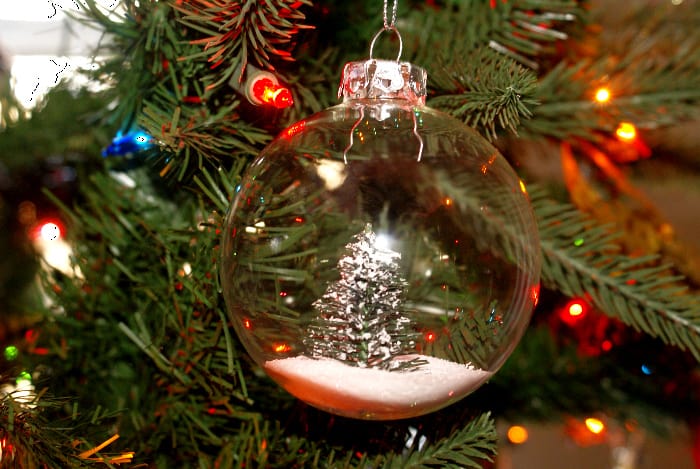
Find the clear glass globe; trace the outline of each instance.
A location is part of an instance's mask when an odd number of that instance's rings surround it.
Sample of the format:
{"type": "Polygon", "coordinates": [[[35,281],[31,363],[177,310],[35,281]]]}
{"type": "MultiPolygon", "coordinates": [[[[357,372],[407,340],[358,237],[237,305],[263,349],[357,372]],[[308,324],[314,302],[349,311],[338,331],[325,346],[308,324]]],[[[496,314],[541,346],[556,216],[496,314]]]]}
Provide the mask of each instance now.
{"type": "Polygon", "coordinates": [[[253,359],[288,392],[314,406],[344,416],[367,419],[398,419],[429,413],[461,399],[487,381],[511,353],[526,328],[539,291],[540,251],[536,223],[523,183],[499,152],[477,133],[451,117],[425,106],[425,71],[408,63],[371,60],[347,64],[341,89],[345,102],[292,125],[271,143],[246,170],[225,222],[220,275],[228,312],[238,336],[253,359]]]}

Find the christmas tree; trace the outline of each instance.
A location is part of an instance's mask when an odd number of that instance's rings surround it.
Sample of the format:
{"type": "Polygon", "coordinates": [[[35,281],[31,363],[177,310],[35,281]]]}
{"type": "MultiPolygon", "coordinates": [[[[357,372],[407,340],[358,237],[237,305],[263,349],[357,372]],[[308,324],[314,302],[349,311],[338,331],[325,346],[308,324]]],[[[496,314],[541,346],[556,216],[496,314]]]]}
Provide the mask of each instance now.
{"type": "MultiPolygon", "coordinates": [[[[610,19],[602,3],[568,0],[401,1],[395,22],[391,2],[174,0],[113,2],[107,10],[91,0],[76,3],[75,18],[105,31],[90,78],[107,86],[102,91],[79,94],[52,93],[42,110],[11,116],[2,108],[1,147],[13,149],[2,161],[16,172],[57,151],[72,155],[79,146],[77,194],[48,189],[44,194],[61,211],[73,252],[70,272],[49,269],[43,277],[44,302],[6,303],[0,317],[4,353],[0,363],[0,467],[85,467],[113,465],[160,467],[488,467],[499,453],[494,419],[556,421],[598,413],[660,433],[697,426],[699,412],[700,306],[697,289],[700,273],[691,251],[632,180],[637,171],[652,171],[669,161],[675,178],[698,173],[697,156],[661,135],[700,116],[700,16],[692,4],[626,7],[625,15],[610,19]],[[443,411],[410,420],[367,422],[335,417],[293,399],[254,364],[231,329],[219,281],[221,228],[246,167],[277,133],[301,131],[287,126],[333,104],[343,63],[367,56],[367,44],[383,24],[401,30],[403,58],[428,69],[428,105],[457,117],[497,145],[526,182],[539,227],[543,288],[532,324],[513,355],[485,387],[443,411]],[[44,141],[27,135],[43,135],[68,108],[82,127],[44,141]],[[553,163],[563,177],[543,177],[553,163]]],[[[320,317],[307,336],[313,352],[325,356],[326,338],[340,334],[320,325],[337,312],[329,298],[346,293],[342,283],[323,280],[316,305],[320,317]]],[[[400,299],[404,286],[393,260],[380,269],[388,294],[376,302],[391,303],[392,324],[403,329],[400,299]]],[[[286,238],[284,262],[301,262],[318,254],[301,231],[296,239],[286,238]]],[[[381,36],[373,55],[395,58],[398,42],[381,36]]],[[[348,228],[343,220],[316,219],[343,240],[348,228]]],[[[491,334],[499,319],[486,306],[481,312],[488,319],[475,335],[491,334]]],[[[283,318],[282,324],[261,324],[258,333],[305,326],[283,318]]],[[[245,253],[252,263],[271,259],[273,253],[245,253]]],[[[409,351],[412,338],[407,333],[393,354],[409,351]]],[[[279,298],[278,279],[270,277],[268,294],[279,298]]],[[[291,269],[285,273],[296,282],[310,281],[291,269]]],[[[31,232],[29,222],[16,230],[31,232]]]]}
{"type": "Polygon", "coordinates": [[[403,300],[408,283],[401,277],[398,259],[400,254],[382,245],[376,234],[372,230],[369,224],[348,246],[349,254],[338,261],[338,268],[341,278],[328,286],[322,297],[312,303],[319,315],[317,321],[309,325],[306,344],[313,358],[332,358],[355,366],[385,369],[405,369],[407,365],[415,365],[411,360],[402,363],[392,359],[398,356],[415,353],[418,332],[411,332],[411,320],[401,312],[403,300]]]}

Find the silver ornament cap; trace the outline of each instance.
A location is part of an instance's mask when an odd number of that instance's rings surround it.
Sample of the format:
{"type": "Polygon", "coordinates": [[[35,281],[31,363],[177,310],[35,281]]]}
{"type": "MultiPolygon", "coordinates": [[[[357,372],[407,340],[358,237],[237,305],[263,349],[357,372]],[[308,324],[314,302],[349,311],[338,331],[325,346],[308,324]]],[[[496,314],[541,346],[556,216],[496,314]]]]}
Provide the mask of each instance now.
{"type": "Polygon", "coordinates": [[[371,59],[363,61],[356,61],[347,63],[344,68],[338,95],[344,101],[360,99],[397,99],[406,100],[413,104],[425,105],[427,90],[426,86],[427,80],[427,72],[422,68],[410,63],[393,60],[371,59]]]}

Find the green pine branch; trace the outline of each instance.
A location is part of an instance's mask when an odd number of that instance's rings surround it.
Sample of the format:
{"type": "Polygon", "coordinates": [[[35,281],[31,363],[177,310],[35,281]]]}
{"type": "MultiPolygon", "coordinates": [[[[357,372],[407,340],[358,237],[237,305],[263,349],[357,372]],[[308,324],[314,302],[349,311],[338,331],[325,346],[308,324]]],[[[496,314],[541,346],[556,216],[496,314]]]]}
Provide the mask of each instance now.
{"type": "Polygon", "coordinates": [[[206,166],[218,166],[218,162],[249,158],[258,153],[270,139],[269,134],[241,119],[238,113],[239,101],[222,102],[219,106],[195,105],[188,105],[180,103],[173,97],[168,88],[160,85],[153,90],[152,96],[143,100],[143,110],[138,122],[148,134],[154,136],[166,158],[167,173],[176,174],[177,180],[182,180],[186,174],[206,166]]]}
{"type": "Polygon", "coordinates": [[[177,81],[188,78],[188,75],[182,72],[175,74],[170,65],[176,66],[176,53],[182,53],[183,41],[172,23],[168,19],[164,4],[159,4],[155,7],[151,2],[139,2],[131,0],[123,0],[121,4],[125,12],[123,16],[112,13],[107,16],[94,0],[83,0],[82,7],[74,16],[76,20],[104,32],[104,36],[93,52],[99,67],[95,72],[87,72],[89,77],[96,82],[104,84],[109,98],[114,101],[115,106],[105,118],[106,121],[128,131],[135,125],[143,104],[143,97],[151,95],[153,87],[166,76],[177,81]]]}
{"type": "Polygon", "coordinates": [[[270,0],[263,2],[248,0],[241,2],[209,1],[200,0],[187,2],[169,2],[170,6],[180,13],[179,22],[188,28],[190,43],[200,45],[212,69],[218,69],[204,80],[208,88],[220,86],[238,74],[243,77],[249,61],[262,68],[274,70],[273,57],[283,60],[294,60],[290,50],[294,45],[294,37],[300,30],[310,28],[301,22],[306,18],[299,8],[303,5],[310,5],[309,0],[270,0]]]}
{"type": "MultiPolygon", "coordinates": [[[[497,436],[494,422],[489,412],[475,418],[462,428],[456,429],[449,435],[431,444],[427,444],[420,449],[415,442],[408,455],[392,453],[378,457],[372,462],[371,466],[392,469],[404,468],[409,469],[448,468],[467,468],[482,469],[484,461],[491,461],[496,452],[497,436]]],[[[358,467],[367,467],[363,464],[358,467]]]]}
{"type": "Polygon", "coordinates": [[[604,313],[665,342],[688,350],[700,361],[700,299],[697,294],[689,293],[686,285],[680,283],[681,277],[673,274],[669,266],[657,265],[657,257],[630,258],[621,254],[619,248],[612,242],[613,236],[606,230],[568,205],[558,203],[546,198],[536,190],[532,200],[539,226],[543,257],[542,280],[546,286],[558,290],[567,295],[584,297],[604,313]]]}
{"type": "Polygon", "coordinates": [[[88,385],[94,392],[81,396],[82,406],[100,406],[114,410],[126,408],[120,427],[136,451],[160,447],[163,437],[172,438],[181,450],[180,456],[200,453],[199,448],[222,445],[222,440],[213,429],[223,426],[234,427],[258,415],[249,393],[250,385],[259,386],[232,333],[219,299],[215,253],[219,240],[214,220],[205,220],[196,198],[175,196],[176,202],[163,199],[168,189],[149,185],[147,178],[140,177],[141,172],[131,172],[134,187],[125,186],[119,179],[105,173],[95,173],[83,187],[85,199],[81,206],[71,209],[63,207],[76,248],[75,261],[83,276],[71,279],[47,278],[51,291],[66,313],[46,325],[46,334],[54,359],[52,380],[61,380],[64,388],[76,390],[88,385]],[[153,426],[159,427],[157,432],[148,431],[153,426]]]}
{"type": "Polygon", "coordinates": [[[472,52],[481,48],[489,48],[533,70],[539,68],[538,60],[555,53],[555,43],[569,37],[561,28],[583,18],[584,11],[576,0],[518,0],[492,2],[477,0],[463,0],[458,2],[449,2],[441,8],[415,9],[407,14],[408,21],[401,25],[401,32],[406,35],[407,52],[411,58],[431,69],[436,55],[457,55],[459,51],[472,52]]]}
{"type": "Polygon", "coordinates": [[[578,56],[566,58],[540,79],[533,98],[541,104],[534,109],[531,119],[523,122],[522,131],[528,135],[561,139],[579,137],[594,140],[599,132],[612,133],[622,120],[632,122],[639,128],[656,128],[700,117],[700,36],[698,29],[689,25],[700,22],[700,15],[696,8],[685,11],[669,5],[652,9],[633,10],[633,17],[615,27],[614,37],[588,35],[586,40],[596,45],[595,54],[589,57],[578,56]],[[605,86],[613,95],[609,102],[601,104],[594,100],[595,89],[605,86]],[[677,35],[682,30],[683,38],[677,35]]]}
{"type": "Polygon", "coordinates": [[[536,77],[531,71],[489,49],[479,49],[476,53],[465,57],[458,52],[450,59],[450,63],[440,64],[441,72],[432,77],[432,82],[439,95],[429,101],[429,105],[448,113],[461,120],[466,124],[477,129],[489,139],[495,139],[498,132],[505,129],[515,133],[522,120],[530,118],[537,103],[534,97],[536,90],[536,77]]]}
{"type": "Polygon", "coordinates": [[[58,399],[47,395],[47,390],[43,389],[32,396],[18,396],[13,392],[0,394],[0,440],[2,444],[0,455],[0,468],[68,467],[79,468],[104,467],[105,463],[96,459],[101,458],[107,460],[120,454],[114,452],[114,446],[109,446],[102,452],[93,453],[88,457],[81,457],[80,453],[95,447],[109,436],[106,430],[118,415],[98,408],[89,414],[80,413],[77,406],[66,399],[58,399]],[[62,412],[62,408],[70,408],[71,412],[67,415],[62,412]]]}
{"type": "Polygon", "coordinates": [[[529,119],[538,103],[536,95],[536,77],[537,61],[553,53],[553,43],[567,39],[567,34],[556,29],[559,24],[571,22],[583,15],[576,1],[539,1],[525,0],[513,2],[497,2],[494,7],[486,1],[466,1],[453,8],[446,7],[437,11],[428,9],[409,15],[409,21],[405,30],[412,60],[429,70],[430,88],[436,96],[429,101],[430,105],[453,115],[481,132],[489,139],[495,139],[499,131],[506,130],[514,133],[524,119],[529,119]]]}
{"type": "MultiPolygon", "coordinates": [[[[28,170],[35,170],[51,155],[63,155],[66,159],[83,160],[96,159],[103,144],[113,137],[110,131],[114,128],[95,125],[99,120],[97,116],[108,102],[102,95],[90,93],[86,90],[73,92],[63,85],[59,85],[48,92],[43,103],[33,110],[29,118],[22,118],[5,129],[0,128],[0,138],[3,150],[2,164],[16,175],[28,170]],[[72,119],[66,119],[66,109],[71,109],[72,119]]],[[[10,109],[3,107],[0,112],[10,109]]]]}

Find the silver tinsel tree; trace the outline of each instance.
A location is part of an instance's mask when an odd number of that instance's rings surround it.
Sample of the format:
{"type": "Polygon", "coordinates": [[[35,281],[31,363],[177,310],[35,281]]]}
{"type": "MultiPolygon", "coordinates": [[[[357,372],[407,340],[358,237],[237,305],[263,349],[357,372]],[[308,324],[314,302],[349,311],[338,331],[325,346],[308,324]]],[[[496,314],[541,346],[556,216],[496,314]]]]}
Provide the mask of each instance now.
{"type": "Polygon", "coordinates": [[[409,356],[415,352],[417,333],[411,329],[411,320],[402,313],[402,305],[408,283],[400,274],[400,254],[383,246],[369,223],[362,232],[357,234],[347,246],[348,254],[338,261],[340,279],[330,284],[321,298],[312,303],[319,315],[309,326],[305,345],[313,358],[332,358],[353,366],[394,370],[417,366],[422,362],[409,356]]]}

